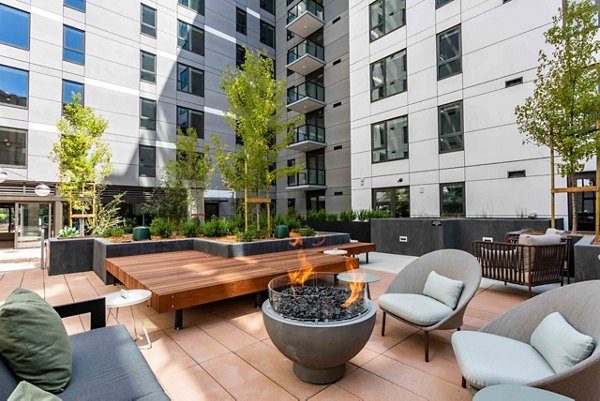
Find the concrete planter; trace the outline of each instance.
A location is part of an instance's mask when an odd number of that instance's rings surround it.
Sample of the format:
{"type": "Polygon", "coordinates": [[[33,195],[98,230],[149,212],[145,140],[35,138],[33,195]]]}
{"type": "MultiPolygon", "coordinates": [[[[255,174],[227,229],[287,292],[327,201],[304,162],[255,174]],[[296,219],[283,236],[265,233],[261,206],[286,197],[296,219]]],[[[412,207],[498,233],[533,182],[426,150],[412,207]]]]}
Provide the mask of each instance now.
{"type": "Polygon", "coordinates": [[[350,234],[350,238],[362,242],[371,242],[371,222],[345,221],[306,221],[305,224],[317,230],[331,232],[346,233],[350,234]]]}
{"type": "Polygon", "coordinates": [[[90,238],[83,237],[79,238],[73,238],[63,239],[49,238],[48,275],[57,275],[80,272],[92,271],[94,263],[94,244],[95,238],[90,238]]]}
{"type": "Polygon", "coordinates": [[[592,244],[595,236],[592,235],[588,236],[583,236],[574,246],[574,263],[575,277],[576,281],[593,280],[600,279],[600,260],[598,259],[600,255],[600,246],[592,244]]]}

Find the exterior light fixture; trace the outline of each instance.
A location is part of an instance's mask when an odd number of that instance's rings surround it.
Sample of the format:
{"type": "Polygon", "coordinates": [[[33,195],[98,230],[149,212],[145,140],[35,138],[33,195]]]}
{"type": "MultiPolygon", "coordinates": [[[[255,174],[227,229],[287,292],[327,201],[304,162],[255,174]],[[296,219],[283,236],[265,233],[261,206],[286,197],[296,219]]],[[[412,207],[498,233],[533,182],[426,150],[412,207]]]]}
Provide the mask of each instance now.
{"type": "MultiPolygon", "coordinates": [[[[51,192],[51,191],[50,187],[43,183],[39,182],[38,183],[38,184],[35,188],[35,192],[37,196],[43,197],[48,196],[51,192]]],[[[3,183],[8,177],[8,173],[4,168],[0,168],[0,183],[3,183]]],[[[11,172],[13,173],[20,176],[24,178],[28,178],[16,172],[11,172]]]]}

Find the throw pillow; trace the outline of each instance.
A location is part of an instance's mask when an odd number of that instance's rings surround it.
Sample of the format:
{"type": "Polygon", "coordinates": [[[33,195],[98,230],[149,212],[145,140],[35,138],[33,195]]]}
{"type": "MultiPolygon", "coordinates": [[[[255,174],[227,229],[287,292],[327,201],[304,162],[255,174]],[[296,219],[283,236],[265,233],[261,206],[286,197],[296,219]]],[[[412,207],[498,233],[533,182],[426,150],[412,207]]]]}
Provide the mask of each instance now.
{"type": "Polygon", "coordinates": [[[60,399],[54,395],[41,389],[30,383],[26,381],[21,381],[9,397],[7,401],[60,401],[60,399]]]}
{"type": "Polygon", "coordinates": [[[423,294],[424,295],[431,297],[444,304],[452,309],[455,309],[463,289],[464,285],[462,281],[452,279],[438,274],[433,270],[428,276],[424,287],[423,294]]]}
{"type": "Polygon", "coordinates": [[[55,393],[64,391],[70,379],[72,370],[72,352],[69,338],[61,319],[55,310],[37,294],[28,290],[18,288],[14,291],[0,308],[0,352],[15,374],[19,377],[47,391],[55,393]]]}
{"type": "Polygon", "coordinates": [[[595,342],[593,338],[581,333],[570,325],[559,312],[554,312],[545,317],[533,332],[530,339],[530,343],[544,358],[557,374],[579,363],[589,357],[595,348],[595,342]]]}

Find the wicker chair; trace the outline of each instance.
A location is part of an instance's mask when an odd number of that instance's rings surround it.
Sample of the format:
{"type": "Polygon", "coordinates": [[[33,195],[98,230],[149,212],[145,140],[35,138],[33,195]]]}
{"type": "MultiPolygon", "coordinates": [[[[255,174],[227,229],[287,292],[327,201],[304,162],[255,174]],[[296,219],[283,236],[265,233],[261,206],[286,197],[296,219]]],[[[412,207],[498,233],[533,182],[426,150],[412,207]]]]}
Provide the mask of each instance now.
{"type": "Polygon", "coordinates": [[[482,277],[527,286],[530,298],[532,294],[532,287],[554,283],[563,283],[563,277],[567,254],[567,242],[554,245],[523,245],[512,242],[499,243],[495,242],[473,241],[472,246],[472,252],[482,266],[482,277]]]}
{"type": "Polygon", "coordinates": [[[441,275],[464,283],[463,290],[456,306],[450,314],[435,324],[428,326],[422,326],[403,319],[380,306],[383,311],[383,317],[381,335],[385,335],[386,314],[389,315],[407,324],[423,330],[425,334],[425,361],[429,362],[429,331],[436,330],[455,329],[459,330],[463,323],[463,317],[468,304],[475,294],[481,282],[481,267],[475,258],[467,252],[453,249],[444,249],[428,253],[413,261],[397,274],[386,291],[386,294],[423,294],[425,283],[430,272],[434,271],[441,275]]]}
{"type": "MultiPolygon", "coordinates": [[[[549,291],[532,298],[503,314],[483,327],[479,332],[492,334],[503,337],[529,343],[531,335],[540,322],[550,313],[559,312],[574,328],[596,340],[597,344],[591,356],[583,361],[564,371],[539,380],[522,384],[543,389],[582,401],[600,399],[600,347],[600,307],[600,280],[594,280],[576,283],[549,291]]],[[[501,362],[496,360],[486,360],[486,347],[482,347],[481,352],[476,352],[484,365],[497,373],[499,369],[496,365],[501,362]]],[[[454,347],[461,372],[472,371],[472,366],[465,366],[460,350],[454,347]]],[[[463,377],[463,388],[467,382],[463,377]]],[[[453,347],[456,341],[453,337],[453,347]]]]}

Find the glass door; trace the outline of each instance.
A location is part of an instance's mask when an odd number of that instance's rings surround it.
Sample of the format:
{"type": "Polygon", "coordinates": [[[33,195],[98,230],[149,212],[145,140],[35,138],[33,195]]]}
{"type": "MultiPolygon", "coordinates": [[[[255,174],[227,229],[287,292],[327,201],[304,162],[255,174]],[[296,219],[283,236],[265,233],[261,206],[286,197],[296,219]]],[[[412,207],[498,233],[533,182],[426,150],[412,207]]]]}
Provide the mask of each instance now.
{"type": "Polygon", "coordinates": [[[50,221],[50,205],[46,203],[17,203],[15,208],[16,210],[15,248],[39,248],[41,245],[41,236],[40,227],[49,227],[50,221]]]}

